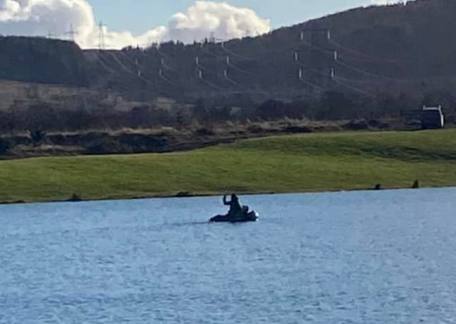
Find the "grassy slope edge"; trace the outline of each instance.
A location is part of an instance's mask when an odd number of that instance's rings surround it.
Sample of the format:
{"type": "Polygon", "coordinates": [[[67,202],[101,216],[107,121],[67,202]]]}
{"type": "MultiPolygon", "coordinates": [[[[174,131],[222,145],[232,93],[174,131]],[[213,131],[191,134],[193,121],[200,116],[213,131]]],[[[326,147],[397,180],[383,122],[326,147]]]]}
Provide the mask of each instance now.
{"type": "Polygon", "coordinates": [[[410,187],[415,179],[419,179],[422,185],[427,187],[456,185],[456,130],[418,132],[337,133],[284,136],[242,141],[229,145],[222,145],[183,153],[38,158],[18,160],[0,161],[0,202],[65,200],[75,193],[85,199],[109,199],[175,195],[180,192],[192,194],[215,194],[234,191],[242,193],[269,192],[293,192],[364,189],[373,187],[377,182],[388,188],[410,187]]]}

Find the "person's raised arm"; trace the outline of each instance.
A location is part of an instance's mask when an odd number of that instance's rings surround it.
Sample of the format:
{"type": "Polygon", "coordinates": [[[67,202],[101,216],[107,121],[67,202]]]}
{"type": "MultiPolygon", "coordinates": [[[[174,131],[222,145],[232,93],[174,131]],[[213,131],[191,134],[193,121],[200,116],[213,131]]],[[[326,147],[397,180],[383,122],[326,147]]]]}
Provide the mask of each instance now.
{"type": "Polygon", "coordinates": [[[223,197],[223,201],[224,205],[229,205],[231,204],[227,201],[226,196],[225,194],[223,197]]]}

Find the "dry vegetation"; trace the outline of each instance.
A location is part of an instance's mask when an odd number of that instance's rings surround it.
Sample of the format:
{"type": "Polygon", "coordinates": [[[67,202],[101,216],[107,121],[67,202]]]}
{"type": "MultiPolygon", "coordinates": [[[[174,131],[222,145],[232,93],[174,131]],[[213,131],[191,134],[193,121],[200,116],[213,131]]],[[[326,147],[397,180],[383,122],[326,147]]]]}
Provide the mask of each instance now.
{"type": "Polygon", "coordinates": [[[144,128],[99,129],[80,131],[47,132],[43,131],[26,131],[0,136],[0,155],[7,159],[21,157],[57,155],[142,153],[153,152],[157,153],[188,150],[224,143],[229,143],[239,139],[263,137],[273,135],[327,132],[334,132],[352,130],[381,130],[391,129],[394,121],[370,122],[364,120],[348,121],[312,121],[305,119],[292,119],[287,118],[277,121],[254,121],[218,123],[205,126],[196,121],[182,128],[168,127],[144,128]]]}

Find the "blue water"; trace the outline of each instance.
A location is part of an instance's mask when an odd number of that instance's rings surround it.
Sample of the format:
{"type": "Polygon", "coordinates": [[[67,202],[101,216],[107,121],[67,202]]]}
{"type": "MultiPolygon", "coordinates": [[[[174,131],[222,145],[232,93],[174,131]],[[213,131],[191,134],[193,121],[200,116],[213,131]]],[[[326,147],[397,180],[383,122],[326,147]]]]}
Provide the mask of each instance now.
{"type": "Polygon", "coordinates": [[[144,200],[0,206],[0,323],[295,323],[456,323],[456,189],[365,192],[242,197],[242,202],[255,208],[262,215],[259,223],[241,224],[205,224],[209,217],[224,211],[219,198],[163,199],[144,200]]]}

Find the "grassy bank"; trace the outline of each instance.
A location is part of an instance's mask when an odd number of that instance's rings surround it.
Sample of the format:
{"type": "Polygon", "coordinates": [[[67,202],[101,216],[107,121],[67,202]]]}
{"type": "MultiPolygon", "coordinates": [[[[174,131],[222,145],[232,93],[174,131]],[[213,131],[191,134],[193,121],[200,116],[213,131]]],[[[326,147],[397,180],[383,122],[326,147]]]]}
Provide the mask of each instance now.
{"type": "Polygon", "coordinates": [[[125,198],[175,195],[179,193],[198,194],[213,194],[225,192],[296,192],[370,188],[379,183],[386,188],[410,187],[415,179],[419,179],[423,187],[456,185],[456,130],[422,132],[346,133],[317,134],[274,137],[242,141],[235,144],[223,145],[183,153],[97,156],[55,157],[0,161],[0,202],[66,200],[75,193],[84,199],[125,198]]]}

